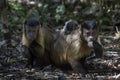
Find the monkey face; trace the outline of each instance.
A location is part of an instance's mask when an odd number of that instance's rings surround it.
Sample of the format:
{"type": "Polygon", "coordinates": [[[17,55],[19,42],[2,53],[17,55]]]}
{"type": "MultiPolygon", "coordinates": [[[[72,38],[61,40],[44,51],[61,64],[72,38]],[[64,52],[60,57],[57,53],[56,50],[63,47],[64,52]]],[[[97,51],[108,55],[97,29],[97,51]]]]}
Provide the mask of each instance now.
{"type": "Polygon", "coordinates": [[[39,30],[39,21],[35,19],[31,18],[28,19],[27,18],[24,24],[25,26],[25,30],[26,36],[27,38],[30,43],[34,40],[36,39],[37,33],[39,30]]]}
{"type": "Polygon", "coordinates": [[[93,47],[93,42],[96,38],[96,30],[91,30],[83,29],[83,36],[86,41],[87,41],[89,47],[93,47]]]}
{"type": "Polygon", "coordinates": [[[33,26],[35,27],[31,26],[33,27],[29,26],[26,26],[26,36],[28,40],[30,43],[36,39],[37,33],[39,28],[38,27],[40,26],[33,26]],[[28,29],[28,27],[29,27],[29,28],[28,29]]]}
{"type": "Polygon", "coordinates": [[[66,22],[64,28],[65,31],[64,32],[66,35],[69,34],[74,31],[78,29],[79,28],[78,23],[78,22],[74,20],[70,20],[66,22]]]}
{"type": "Polygon", "coordinates": [[[93,40],[94,42],[97,37],[97,27],[95,22],[93,21],[86,21],[81,25],[82,29],[82,35],[85,41],[87,41],[89,47],[93,47],[93,40]]]}

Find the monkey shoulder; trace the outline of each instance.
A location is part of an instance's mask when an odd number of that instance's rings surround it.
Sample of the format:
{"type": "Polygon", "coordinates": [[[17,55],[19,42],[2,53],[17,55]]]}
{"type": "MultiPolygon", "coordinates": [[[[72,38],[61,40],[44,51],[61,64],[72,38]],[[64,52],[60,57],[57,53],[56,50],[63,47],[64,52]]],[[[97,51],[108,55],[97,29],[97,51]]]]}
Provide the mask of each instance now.
{"type": "Polygon", "coordinates": [[[90,54],[93,49],[88,46],[87,43],[83,43],[81,42],[79,51],[79,55],[81,58],[86,56],[90,54]]]}

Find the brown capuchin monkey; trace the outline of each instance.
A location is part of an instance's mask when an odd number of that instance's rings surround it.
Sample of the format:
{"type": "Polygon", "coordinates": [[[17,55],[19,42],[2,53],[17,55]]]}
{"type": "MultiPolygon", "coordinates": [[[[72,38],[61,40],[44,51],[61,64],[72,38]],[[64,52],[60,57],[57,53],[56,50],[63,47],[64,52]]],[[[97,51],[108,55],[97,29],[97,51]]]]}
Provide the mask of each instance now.
{"type": "MultiPolygon", "coordinates": [[[[94,36],[94,39],[92,43],[93,43],[92,45],[93,45],[93,51],[92,52],[93,52],[92,54],[94,53],[94,55],[92,56],[87,57],[87,59],[93,59],[93,58],[102,58],[103,57],[103,48],[102,45],[99,44],[97,40],[98,37],[99,30],[98,30],[97,23],[95,21],[88,20],[82,23],[82,26],[85,26],[89,28],[89,27],[95,27],[95,29],[94,29],[96,33],[92,33],[93,36],[94,36]],[[96,27],[95,26],[96,26],[96,27]],[[93,51],[94,51],[94,52],[93,51]]],[[[88,34],[89,34],[89,33],[88,34]]],[[[89,39],[89,38],[88,38],[89,39]]],[[[89,40],[88,41],[89,41],[89,40]]]]}
{"type": "Polygon", "coordinates": [[[51,40],[49,39],[53,39],[52,32],[53,31],[51,31],[46,27],[41,27],[38,20],[31,18],[28,19],[27,18],[24,24],[23,30],[22,41],[23,45],[22,49],[23,53],[28,60],[28,64],[25,66],[29,66],[29,64],[32,68],[34,61],[38,62],[38,64],[42,65],[46,65],[50,63],[48,51],[50,51],[47,49],[50,49],[50,45],[52,42],[50,43],[51,40]]]}
{"type": "Polygon", "coordinates": [[[54,42],[52,49],[52,53],[51,57],[52,61],[56,66],[64,69],[65,67],[71,69],[76,72],[86,72],[85,68],[84,70],[84,65],[82,65],[81,61],[84,61],[85,59],[82,60],[82,58],[83,58],[90,54],[93,49],[94,49],[94,45],[93,44],[96,39],[97,35],[97,26],[95,22],[95,21],[90,20],[88,21],[83,22],[80,27],[77,21],[73,20],[70,20],[66,22],[64,27],[63,28],[60,32],[55,41],[54,42]]]}

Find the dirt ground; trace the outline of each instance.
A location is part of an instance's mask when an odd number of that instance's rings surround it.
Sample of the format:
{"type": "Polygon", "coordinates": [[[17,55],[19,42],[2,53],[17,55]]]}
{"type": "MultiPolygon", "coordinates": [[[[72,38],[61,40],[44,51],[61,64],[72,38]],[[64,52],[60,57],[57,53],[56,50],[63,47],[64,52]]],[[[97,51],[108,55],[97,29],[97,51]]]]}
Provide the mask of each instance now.
{"type": "Polygon", "coordinates": [[[43,68],[39,67],[29,68],[24,68],[26,61],[23,57],[21,52],[20,54],[20,44],[15,47],[9,47],[7,48],[1,47],[0,52],[0,80],[120,80],[120,53],[119,49],[116,48],[116,44],[114,45],[110,43],[104,43],[107,45],[104,45],[104,57],[102,58],[98,58],[90,60],[87,60],[87,63],[86,63],[89,70],[89,73],[85,74],[75,73],[66,73],[55,67],[51,65],[47,66],[43,68]]]}

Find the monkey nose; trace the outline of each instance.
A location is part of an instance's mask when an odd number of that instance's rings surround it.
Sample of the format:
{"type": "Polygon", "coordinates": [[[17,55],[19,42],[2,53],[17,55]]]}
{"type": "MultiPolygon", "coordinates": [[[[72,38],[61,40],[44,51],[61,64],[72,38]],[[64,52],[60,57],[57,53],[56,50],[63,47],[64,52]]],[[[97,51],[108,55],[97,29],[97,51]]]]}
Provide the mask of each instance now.
{"type": "Polygon", "coordinates": [[[91,35],[89,38],[90,38],[90,41],[94,41],[94,39],[91,35]]]}
{"type": "Polygon", "coordinates": [[[90,41],[94,41],[94,38],[91,38],[90,41]]]}
{"type": "Polygon", "coordinates": [[[29,40],[30,43],[34,41],[33,40],[35,39],[31,38],[29,40]]]}
{"type": "Polygon", "coordinates": [[[70,34],[70,31],[65,31],[65,35],[66,35],[70,34]]]}

